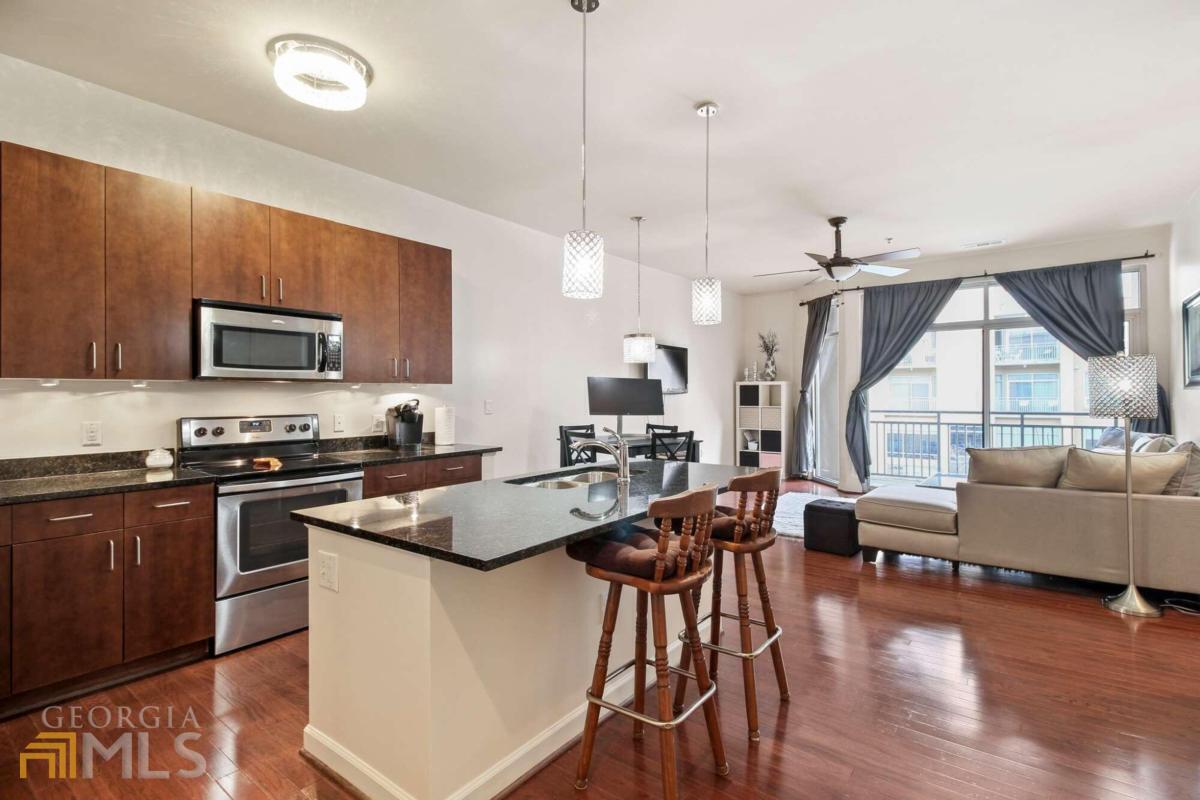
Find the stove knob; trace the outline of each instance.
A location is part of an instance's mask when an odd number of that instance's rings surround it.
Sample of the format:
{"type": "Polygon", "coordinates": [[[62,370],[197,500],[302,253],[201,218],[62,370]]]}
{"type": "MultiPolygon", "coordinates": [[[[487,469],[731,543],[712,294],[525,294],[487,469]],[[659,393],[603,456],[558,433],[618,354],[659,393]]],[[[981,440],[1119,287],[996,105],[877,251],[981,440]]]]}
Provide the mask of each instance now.
{"type": "Polygon", "coordinates": [[[203,427],[199,427],[193,431],[193,435],[198,438],[206,436],[208,432],[207,428],[203,427]]]}
{"type": "Polygon", "coordinates": [[[302,423],[300,426],[300,430],[303,432],[309,432],[311,429],[311,425],[308,423],[302,423]]]}
{"type": "Polygon", "coordinates": [[[214,436],[221,436],[225,433],[225,429],[219,426],[214,428],[212,432],[214,436]]]}
{"type": "Polygon", "coordinates": [[[293,433],[297,430],[297,426],[294,424],[287,424],[285,427],[285,431],[288,433],[293,433]]]}

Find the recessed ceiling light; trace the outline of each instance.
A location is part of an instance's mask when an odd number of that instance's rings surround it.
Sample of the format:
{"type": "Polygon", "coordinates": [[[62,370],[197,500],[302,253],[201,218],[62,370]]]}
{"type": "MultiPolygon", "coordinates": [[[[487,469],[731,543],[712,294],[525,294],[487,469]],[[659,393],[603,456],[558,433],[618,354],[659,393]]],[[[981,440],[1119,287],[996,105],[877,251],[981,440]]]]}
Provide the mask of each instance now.
{"type": "Polygon", "coordinates": [[[352,50],[332,41],[313,36],[290,34],[273,38],[267,45],[267,54],[273,63],[274,80],[283,92],[297,101],[322,109],[348,111],[364,106],[367,88],[373,79],[373,72],[369,64],[352,50]]]}
{"type": "Polygon", "coordinates": [[[1006,239],[994,239],[977,242],[961,244],[960,249],[968,250],[973,249],[980,249],[1000,246],[1006,244],[1006,239]]]}

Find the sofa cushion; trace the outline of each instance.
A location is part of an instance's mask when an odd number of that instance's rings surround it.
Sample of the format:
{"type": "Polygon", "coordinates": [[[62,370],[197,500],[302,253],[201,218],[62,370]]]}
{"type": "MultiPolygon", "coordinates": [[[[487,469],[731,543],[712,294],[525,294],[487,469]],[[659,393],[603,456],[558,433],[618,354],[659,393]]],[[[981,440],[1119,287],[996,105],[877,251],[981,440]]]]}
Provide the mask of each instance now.
{"type": "Polygon", "coordinates": [[[957,535],[957,504],[955,492],[942,489],[908,486],[887,486],[875,489],[858,499],[855,512],[857,520],[889,526],[950,535],[957,535]]]}
{"type": "MultiPolygon", "coordinates": [[[[1125,460],[1123,455],[1095,452],[1073,447],[1068,455],[1066,467],[1057,488],[1089,491],[1124,492],[1126,484],[1125,473],[1125,460]]],[[[1135,453],[1132,457],[1133,491],[1137,494],[1162,494],[1173,476],[1186,467],[1189,457],[1187,453],[1165,453],[1145,454],[1135,453]]]]}
{"type": "Polygon", "coordinates": [[[1008,448],[966,448],[970,458],[968,481],[973,482],[1017,486],[1051,488],[1057,485],[1065,466],[1070,446],[1040,446],[1036,447],[1008,448]]]}
{"type": "Polygon", "coordinates": [[[1185,453],[1189,456],[1187,462],[1183,469],[1176,473],[1167,484],[1163,493],[1168,495],[1185,496],[1194,496],[1200,494],[1200,448],[1193,442],[1182,442],[1170,450],[1171,453],[1185,453]]]}
{"type": "MultiPolygon", "coordinates": [[[[1102,431],[1094,449],[1100,449],[1109,447],[1120,448],[1124,448],[1125,432],[1122,427],[1107,427],[1102,431]]],[[[1140,434],[1132,434],[1136,436],[1140,434]]]]}
{"type": "Polygon", "coordinates": [[[1142,434],[1139,438],[1134,441],[1133,453],[1162,453],[1170,451],[1176,444],[1176,441],[1170,436],[1158,434],[1142,434]]]}

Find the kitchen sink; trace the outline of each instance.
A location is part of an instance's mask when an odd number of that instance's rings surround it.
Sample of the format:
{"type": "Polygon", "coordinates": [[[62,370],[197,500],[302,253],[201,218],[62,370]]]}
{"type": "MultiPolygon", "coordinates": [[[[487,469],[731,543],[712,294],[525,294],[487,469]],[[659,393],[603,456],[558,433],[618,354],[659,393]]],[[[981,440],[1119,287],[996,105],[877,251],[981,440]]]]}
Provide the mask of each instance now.
{"type": "Polygon", "coordinates": [[[616,480],[618,476],[614,472],[598,470],[594,470],[569,476],[564,479],[581,484],[593,484],[608,481],[616,480]]]}
{"type": "MultiPolygon", "coordinates": [[[[548,489],[569,489],[589,486],[610,481],[616,481],[618,476],[615,471],[611,471],[595,469],[578,473],[570,474],[554,478],[531,481],[511,481],[519,485],[548,489]]],[[[631,470],[631,474],[643,474],[645,470],[631,470]]]]}
{"type": "Polygon", "coordinates": [[[551,489],[566,489],[577,488],[586,484],[568,480],[555,479],[532,482],[524,485],[540,488],[551,489]]]}

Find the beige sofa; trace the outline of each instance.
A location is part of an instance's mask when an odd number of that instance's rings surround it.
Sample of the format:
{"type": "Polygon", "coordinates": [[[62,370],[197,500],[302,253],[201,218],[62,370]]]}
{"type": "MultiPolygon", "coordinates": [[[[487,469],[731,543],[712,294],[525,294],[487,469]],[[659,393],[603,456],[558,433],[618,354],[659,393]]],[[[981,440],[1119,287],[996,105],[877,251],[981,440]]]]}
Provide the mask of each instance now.
{"type": "MultiPolygon", "coordinates": [[[[1119,584],[1126,582],[1127,562],[1125,495],[1116,493],[962,482],[955,491],[907,486],[881,487],[860,498],[855,506],[864,561],[874,561],[878,549],[1119,584]]],[[[1137,582],[1143,586],[1173,591],[1200,593],[1200,496],[1134,495],[1137,582]]]]}

